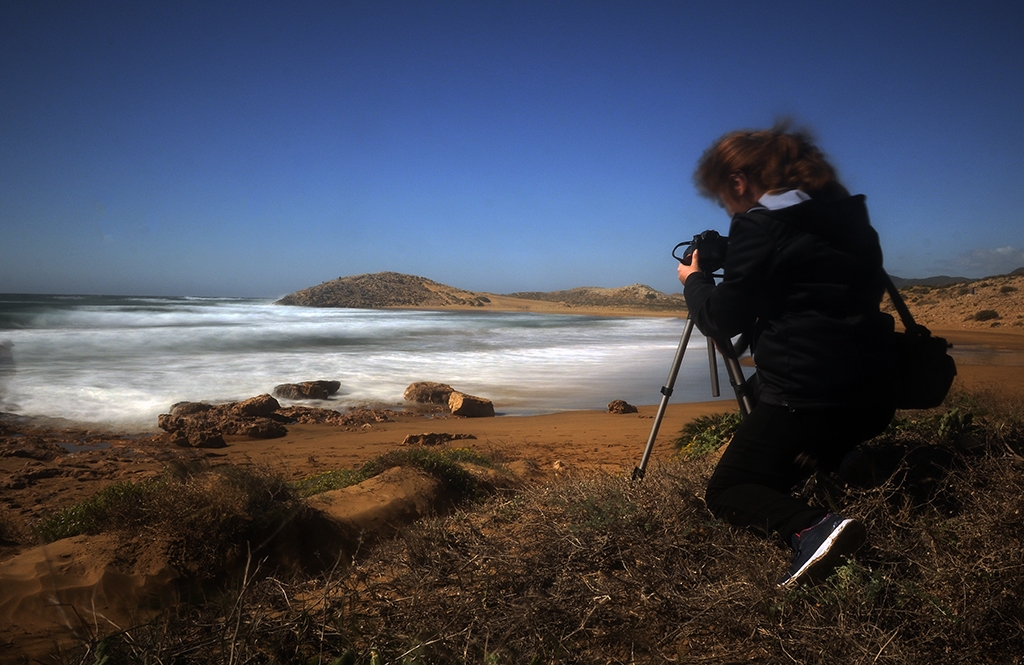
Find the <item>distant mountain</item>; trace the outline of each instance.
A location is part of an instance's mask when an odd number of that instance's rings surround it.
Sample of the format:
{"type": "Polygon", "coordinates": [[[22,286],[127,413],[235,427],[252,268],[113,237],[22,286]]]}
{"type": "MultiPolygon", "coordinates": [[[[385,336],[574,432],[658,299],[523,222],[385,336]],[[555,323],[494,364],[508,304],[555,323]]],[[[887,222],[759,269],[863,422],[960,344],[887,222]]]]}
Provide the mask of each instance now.
{"type": "Polygon", "coordinates": [[[920,285],[931,286],[944,286],[975,281],[965,277],[961,277],[947,276],[943,275],[924,278],[901,278],[891,274],[890,277],[897,288],[901,288],[920,285]]]}
{"type": "Polygon", "coordinates": [[[639,306],[656,309],[679,309],[685,307],[685,300],[681,294],[668,295],[643,284],[635,284],[628,286],[613,288],[591,287],[580,287],[568,290],[548,292],[519,292],[507,294],[507,297],[557,302],[576,307],[610,307],[639,306]]]}
{"type": "Polygon", "coordinates": [[[638,284],[616,288],[582,287],[564,291],[546,292],[524,292],[502,295],[468,291],[445,285],[423,277],[392,272],[381,272],[343,277],[295,292],[278,300],[276,304],[316,307],[334,307],[371,309],[388,308],[487,308],[495,310],[564,312],[577,312],[589,310],[614,310],[672,313],[685,311],[685,302],[681,294],[667,295],[646,285],[638,284]]]}
{"type": "MultiPolygon", "coordinates": [[[[903,278],[893,275],[889,275],[897,288],[902,288],[912,286],[946,286],[954,284],[966,284],[996,277],[1000,277],[1004,275],[994,275],[987,277],[975,279],[956,276],[947,276],[943,275],[924,278],[903,278]]],[[[1007,276],[1024,274],[1024,267],[1020,267],[1007,274],[1007,276]]]]}

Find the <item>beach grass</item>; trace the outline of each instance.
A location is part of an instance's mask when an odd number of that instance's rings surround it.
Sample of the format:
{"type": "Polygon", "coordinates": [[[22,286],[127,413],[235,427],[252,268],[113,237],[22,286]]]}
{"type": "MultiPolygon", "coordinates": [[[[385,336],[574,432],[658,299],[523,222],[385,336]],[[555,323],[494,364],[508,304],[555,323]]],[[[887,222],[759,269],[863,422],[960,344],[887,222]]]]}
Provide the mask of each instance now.
{"type": "Polygon", "coordinates": [[[300,496],[306,497],[351,486],[378,475],[395,466],[405,466],[419,469],[440,480],[459,498],[470,496],[479,491],[478,482],[474,476],[465,470],[464,465],[469,464],[492,469],[495,463],[487,456],[467,448],[443,448],[433,449],[417,447],[395,449],[369,461],[357,469],[338,469],[325,472],[296,481],[292,485],[300,496]]]}

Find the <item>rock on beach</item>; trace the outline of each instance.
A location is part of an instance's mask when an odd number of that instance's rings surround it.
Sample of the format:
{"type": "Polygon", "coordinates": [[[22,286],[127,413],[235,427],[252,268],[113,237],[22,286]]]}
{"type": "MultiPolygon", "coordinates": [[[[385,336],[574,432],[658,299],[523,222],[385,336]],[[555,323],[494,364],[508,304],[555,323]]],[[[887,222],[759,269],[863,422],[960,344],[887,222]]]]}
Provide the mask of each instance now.
{"type": "Polygon", "coordinates": [[[308,400],[326,400],[340,390],[341,383],[338,381],[322,380],[282,384],[275,387],[273,392],[274,396],[295,401],[308,400]]]}
{"type": "Polygon", "coordinates": [[[455,391],[450,385],[436,382],[424,381],[410,384],[406,389],[403,396],[405,400],[416,403],[448,405],[450,395],[455,391]]]}
{"type": "Polygon", "coordinates": [[[608,404],[608,412],[612,413],[621,414],[637,413],[638,411],[637,407],[628,403],[623,400],[614,400],[608,404]]]}
{"type": "Polygon", "coordinates": [[[454,391],[450,394],[448,405],[453,415],[467,417],[471,418],[476,417],[494,417],[495,413],[493,403],[487,399],[470,395],[456,391],[454,391]]]}

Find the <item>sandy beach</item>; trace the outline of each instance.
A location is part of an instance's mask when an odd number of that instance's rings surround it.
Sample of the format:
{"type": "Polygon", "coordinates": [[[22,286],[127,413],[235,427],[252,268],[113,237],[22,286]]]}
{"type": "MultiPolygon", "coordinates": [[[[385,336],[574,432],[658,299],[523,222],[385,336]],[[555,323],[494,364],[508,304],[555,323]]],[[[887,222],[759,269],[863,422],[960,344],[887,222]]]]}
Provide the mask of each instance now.
{"type": "MultiPolygon", "coordinates": [[[[599,411],[573,411],[543,415],[484,418],[457,418],[442,414],[397,413],[385,422],[374,422],[352,427],[328,425],[291,425],[283,438],[259,440],[226,436],[227,446],[213,451],[171,447],[161,436],[119,436],[72,427],[5,419],[0,467],[0,505],[7,516],[29,526],[43,515],[88,497],[112,482],[156,477],[176,459],[201,458],[212,464],[256,464],[287,479],[298,479],[333,469],[352,468],[400,446],[409,434],[440,433],[469,436],[450,443],[498,457],[527,482],[560,473],[599,471],[627,475],[641,459],[658,405],[644,405],[634,414],[615,414],[599,411]]],[[[0,663],[24,662],[24,655],[39,657],[51,649],[55,639],[65,647],[75,642],[69,610],[90,616],[100,630],[112,630],[135,616],[135,605],[162,589],[176,574],[158,561],[135,562],[129,567],[118,561],[117,544],[107,536],[82,536],[40,547],[25,542],[4,542],[0,552],[0,663]]],[[[959,371],[954,387],[1024,398],[1024,331],[1014,330],[937,329],[933,332],[952,341],[959,371]]],[[[652,466],[673,456],[672,441],[684,424],[696,417],[735,409],[734,401],[669,404],[651,460],[652,466]]],[[[397,479],[392,486],[378,481],[365,495],[351,494],[350,502],[366,501],[376,506],[414,491],[397,479]]]]}

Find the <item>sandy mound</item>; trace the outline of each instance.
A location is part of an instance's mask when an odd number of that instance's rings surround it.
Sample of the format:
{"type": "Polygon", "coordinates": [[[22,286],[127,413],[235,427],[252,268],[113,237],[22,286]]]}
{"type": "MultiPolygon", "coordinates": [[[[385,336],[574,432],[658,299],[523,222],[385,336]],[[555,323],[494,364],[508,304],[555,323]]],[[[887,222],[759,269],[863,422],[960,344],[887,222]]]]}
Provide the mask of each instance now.
{"type": "Polygon", "coordinates": [[[434,513],[443,504],[444,490],[440,481],[420,471],[402,467],[394,467],[375,477],[353,486],[316,495],[310,499],[309,506],[362,534],[382,535],[398,530],[402,525],[434,513]]]}
{"type": "Polygon", "coordinates": [[[151,548],[147,555],[131,563],[124,562],[121,539],[111,534],[69,538],[30,549],[0,564],[0,624],[6,626],[2,633],[5,644],[3,662],[17,662],[17,653],[42,655],[52,651],[54,643],[65,649],[92,635],[107,633],[143,620],[148,612],[176,601],[173,582],[178,577],[157,548],[151,548]]]}

